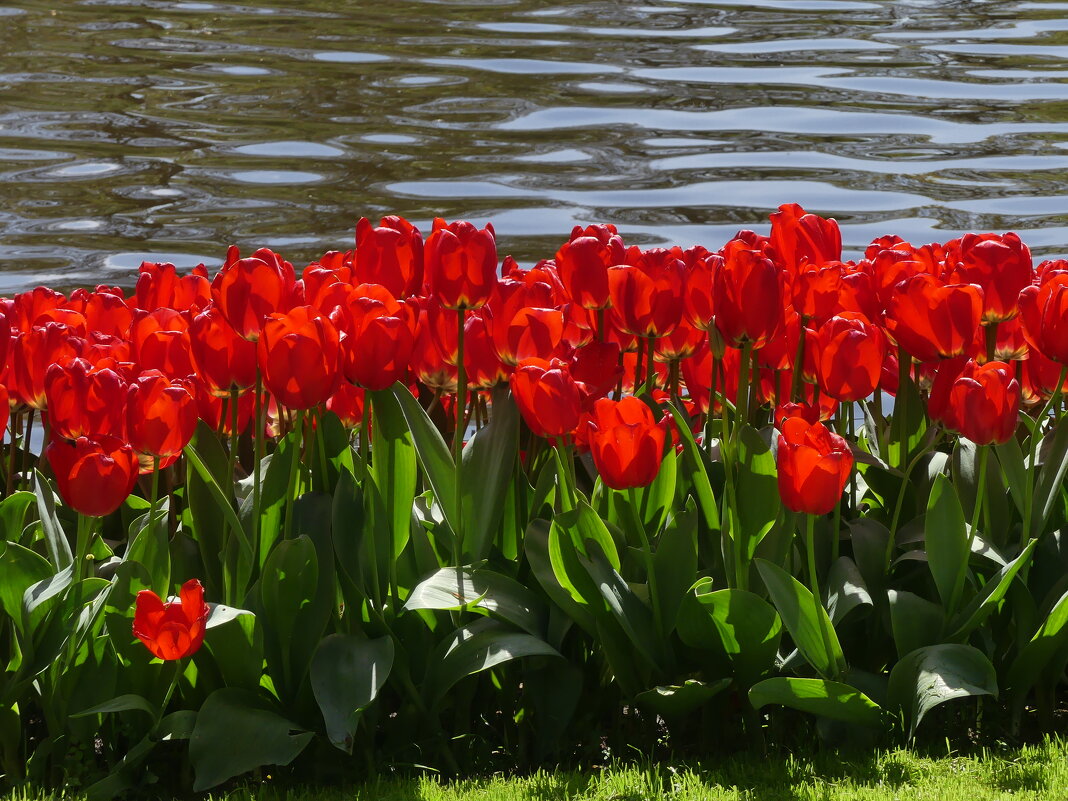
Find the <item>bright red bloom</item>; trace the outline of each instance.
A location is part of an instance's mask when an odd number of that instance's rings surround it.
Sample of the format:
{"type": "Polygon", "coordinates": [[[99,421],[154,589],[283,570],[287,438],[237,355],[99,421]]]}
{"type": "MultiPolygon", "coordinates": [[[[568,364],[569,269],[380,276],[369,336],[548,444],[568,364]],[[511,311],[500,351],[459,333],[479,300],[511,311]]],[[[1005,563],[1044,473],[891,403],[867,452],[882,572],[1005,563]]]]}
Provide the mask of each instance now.
{"type": "Polygon", "coordinates": [[[612,266],[608,271],[609,288],[612,305],[611,315],[620,329],[635,336],[658,337],[669,334],[680,322],[683,310],[682,295],[684,276],[684,264],[669,250],[657,248],[643,251],[633,247],[628,254],[628,264],[612,266]]]}
{"type": "Polygon", "coordinates": [[[528,359],[519,363],[510,379],[512,392],[523,418],[534,433],[542,437],[559,437],[572,433],[579,424],[582,401],[582,392],[564,362],[558,359],[547,362],[541,359],[528,359]]]}
{"type": "Polygon", "coordinates": [[[623,371],[619,361],[621,353],[618,344],[610,342],[590,342],[574,351],[570,358],[569,369],[572,376],[579,384],[584,394],[584,408],[590,406],[593,401],[605,397],[618,383],[622,378],[623,371]]]}
{"type": "Polygon", "coordinates": [[[203,599],[205,589],[197,579],[190,579],[182,586],[178,600],[171,600],[165,603],[152,590],[141,590],[136,599],[133,633],[155,657],[164,660],[177,660],[195,653],[202,645],[210,609],[203,599]]]}
{"type": "Polygon", "coordinates": [[[846,293],[847,287],[843,279],[843,265],[840,261],[827,264],[817,265],[803,264],[792,278],[792,301],[794,308],[802,317],[816,325],[821,325],[829,318],[843,309],[843,297],[846,293]]]}
{"type": "Polygon", "coordinates": [[[443,218],[435,218],[433,230],[426,242],[424,254],[425,283],[428,294],[434,295],[447,309],[480,308],[489,298],[497,282],[498,261],[493,228],[489,223],[481,230],[465,220],[447,224],[443,218]]]}
{"type": "Polygon", "coordinates": [[[841,235],[837,222],[833,219],[826,219],[807,212],[799,204],[785,204],[779,207],[779,211],[770,215],[771,225],[771,246],[781,266],[791,273],[797,271],[803,263],[818,265],[841,259],[841,235]]]}
{"type": "Polygon", "coordinates": [[[687,265],[684,283],[684,311],[687,319],[696,327],[707,332],[714,324],[713,290],[716,272],[720,269],[724,261],[721,255],[697,253],[695,248],[683,252],[684,261],[687,265]]]}
{"type": "Polygon", "coordinates": [[[970,284],[944,285],[931,275],[922,272],[903,281],[896,287],[887,304],[885,324],[887,332],[917,361],[929,361],[939,358],[949,358],[963,354],[975,340],[982,314],[983,292],[980,287],[970,284]]]}
{"type": "Polygon", "coordinates": [[[97,333],[119,338],[127,338],[134,315],[121,295],[99,290],[88,294],[83,312],[86,322],[88,332],[97,333]]]}
{"type": "Polygon", "coordinates": [[[244,391],[256,383],[256,344],[238,335],[219,310],[214,306],[195,316],[189,328],[189,346],[198,377],[218,396],[228,396],[232,390],[244,391]]]}
{"type": "Polygon", "coordinates": [[[783,316],[784,302],[783,278],[780,269],[768,259],[756,251],[745,249],[744,244],[736,240],[725,247],[723,267],[716,273],[712,306],[716,312],[716,325],[728,344],[738,347],[749,341],[755,350],[763,347],[778,331],[783,316]]]}
{"type": "Polygon", "coordinates": [[[371,283],[384,285],[397,299],[416,295],[423,283],[424,261],[423,243],[419,229],[400,216],[388,216],[381,219],[378,227],[373,227],[368,218],[361,218],[356,225],[356,250],[353,268],[354,284],[371,283]]]}
{"type": "Polygon", "coordinates": [[[852,453],[845,439],[831,432],[821,422],[811,423],[802,417],[794,416],[784,420],[778,439],[777,460],[778,485],[783,504],[794,512],[823,515],[832,511],[841,498],[853,465],[852,453]]]}
{"type": "Polygon", "coordinates": [[[465,375],[469,388],[473,390],[489,389],[498,384],[507,381],[511,369],[506,367],[498,357],[480,311],[466,316],[464,340],[464,359],[465,375]]]}
{"type": "Polygon", "coordinates": [[[1021,293],[1019,299],[1020,316],[1025,337],[1032,346],[1046,357],[1062,364],[1068,364],[1068,273],[1054,273],[1039,286],[1028,286],[1021,293]]]}
{"type": "Polygon", "coordinates": [[[126,401],[126,422],[127,440],[133,449],[139,453],[164,458],[179,454],[192,437],[198,420],[197,405],[187,388],[181,383],[173,382],[158,371],[149,371],[142,374],[129,385],[126,401]]]}
{"type": "Polygon", "coordinates": [[[14,397],[22,403],[36,409],[43,409],[46,403],[45,388],[45,375],[50,365],[64,365],[80,355],[85,345],[84,340],[76,336],[70,326],[57,322],[50,322],[33,327],[16,337],[12,343],[11,361],[8,376],[8,387],[14,397]]]}
{"type": "Polygon", "coordinates": [[[297,306],[285,314],[273,314],[266,321],[259,339],[258,356],[265,385],[281,404],[294,409],[307,409],[322,403],[335,391],[339,378],[339,336],[335,327],[312,307],[297,306]]]}
{"type": "Polygon", "coordinates": [[[614,225],[592,225],[584,230],[578,227],[573,230],[569,241],[557,251],[555,260],[561,281],[572,300],[586,309],[599,309],[607,307],[610,303],[607,271],[610,267],[624,262],[624,247],[622,238],[618,235],[614,225]]]}
{"type": "Polygon", "coordinates": [[[367,314],[356,320],[341,342],[344,376],[351,382],[367,389],[382,390],[391,386],[395,382],[406,378],[414,342],[409,320],[396,316],[367,314]]]}
{"type": "Polygon", "coordinates": [[[175,264],[143,262],[140,266],[135,291],[130,303],[134,308],[150,312],[162,307],[185,311],[198,312],[211,302],[211,286],[207,278],[206,270],[201,267],[184,276],[179,276],[175,264]]]}
{"type": "Polygon", "coordinates": [[[942,421],[946,426],[979,445],[1005,442],[1013,436],[1017,426],[1021,400],[1021,390],[1011,367],[1003,362],[991,361],[981,365],[973,360],[965,361],[957,359],[942,362],[932,385],[929,409],[931,418],[942,421]]]}
{"type": "Polygon", "coordinates": [[[54,474],[58,490],[65,503],[76,512],[87,516],[102,517],[112,513],[122,504],[132,491],[139,473],[138,460],[132,449],[118,438],[103,436],[96,441],[81,436],[73,442],[54,437],[44,451],[54,474]]]}
{"type": "Polygon", "coordinates": [[[212,295],[219,310],[238,334],[247,340],[257,340],[268,316],[283,310],[288,288],[284,273],[275,262],[269,262],[255,256],[236,261],[224,267],[217,275],[212,285],[212,295]]]}
{"type": "Polygon", "coordinates": [[[638,397],[628,396],[617,402],[606,398],[596,401],[587,422],[584,437],[589,445],[595,465],[604,485],[619,490],[647,486],[654,480],[659,472],[663,458],[668,418],[656,422],[651,409],[638,397]]]}
{"type": "Polygon", "coordinates": [[[84,358],[76,358],[64,365],[54,364],[48,367],[45,379],[45,392],[48,418],[53,434],[66,439],[76,439],[83,436],[95,437],[105,435],[123,438],[126,421],[123,412],[127,389],[127,381],[114,370],[106,368],[96,369],[84,358]]]}
{"type": "Polygon", "coordinates": [[[365,390],[347,382],[340,382],[336,391],[326,402],[327,410],[337,415],[344,427],[351,429],[358,428],[362,423],[365,401],[365,390]]]}
{"type": "Polygon", "coordinates": [[[885,341],[882,332],[859,312],[843,312],[829,319],[819,330],[816,336],[816,352],[817,380],[822,391],[841,401],[856,401],[868,397],[879,384],[885,352],[885,341]]]}
{"type": "Polygon", "coordinates": [[[983,290],[983,322],[998,322],[1014,318],[1018,312],[1020,291],[1031,284],[1034,270],[1030,251],[1015,233],[997,234],[981,234],[968,233],[958,241],[946,243],[946,265],[953,283],[978,284],[983,290]]]}

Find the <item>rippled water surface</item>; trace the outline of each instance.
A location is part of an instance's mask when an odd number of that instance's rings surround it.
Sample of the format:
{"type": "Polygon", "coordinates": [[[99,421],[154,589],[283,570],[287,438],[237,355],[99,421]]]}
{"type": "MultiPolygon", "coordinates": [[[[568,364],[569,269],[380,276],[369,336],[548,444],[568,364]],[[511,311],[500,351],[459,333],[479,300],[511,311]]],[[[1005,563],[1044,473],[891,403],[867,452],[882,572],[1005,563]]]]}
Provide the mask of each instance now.
{"type": "Polygon", "coordinates": [[[838,218],[853,252],[879,233],[896,233],[916,242],[943,240],[964,230],[1018,230],[1038,255],[1068,255],[1068,2],[989,0],[646,0],[642,2],[327,2],[323,0],[239,3],[94,0],[0,4],[0,294],[44,283],[64,287],[103,282],[129,285],[141,259],[217,265],[228,244],[275,247],[300,266],[325,250],[351,247],[354,218],[400,212],[427,229],[433,215],[495,222],[501,247],[526,263],[551,254],[576,222],[615,221],[629,242],[719,245],[739,227],[766,228],[767,214],[787,200],[838,218]]]}

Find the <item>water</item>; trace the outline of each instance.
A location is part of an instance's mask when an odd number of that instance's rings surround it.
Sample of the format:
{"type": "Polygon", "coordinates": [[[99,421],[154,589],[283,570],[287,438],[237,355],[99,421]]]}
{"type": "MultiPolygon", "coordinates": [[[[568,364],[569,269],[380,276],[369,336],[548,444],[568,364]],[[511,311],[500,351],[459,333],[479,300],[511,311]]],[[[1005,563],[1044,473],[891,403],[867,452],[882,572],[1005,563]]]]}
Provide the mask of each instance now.
{"type": "Polygon", "coordinates": [[[875,236],[893,232],[916,242],[941,241],[967,230],[1017,230],[1040,256],[1068,255],[1068,3],[959,0],[645,0],[641,2],[328,2],[321,0],[246,3],[97,0],[8,3],[0,0],[0,295],[45,283],[61,288],[104,282],[129,286],[142,258],[215,266],[231,241],[245,250],[270,245],[301,266],[325,250],[351,248],[353,223],[359,215],[403,214],[427,230],[432,216],[494,222],[502,251],[528,263],[551,254],[576,223],[615,221],[629,243],[719,245],[741,226],[766,230],[768,212],[791,200],[839,220],[851,256],[875,236]]]}

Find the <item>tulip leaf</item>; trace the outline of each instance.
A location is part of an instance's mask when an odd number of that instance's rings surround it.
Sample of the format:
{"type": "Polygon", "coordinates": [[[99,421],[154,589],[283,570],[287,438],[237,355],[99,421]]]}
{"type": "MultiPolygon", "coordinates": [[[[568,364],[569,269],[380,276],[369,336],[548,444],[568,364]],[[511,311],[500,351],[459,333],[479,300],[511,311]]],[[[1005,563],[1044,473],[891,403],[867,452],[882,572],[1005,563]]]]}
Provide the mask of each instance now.
{"type": "Polygon", "coordinates": [[[873,601],[863,577],[854,561],[848,557],[843,556],[832,564],[826,581],[827,587],[827,608],[832,621],[836,626],[853,610],[864,606],[873,607],[873,601]]]}
{"type": "Polygon", "coordinates": [[[50,485],[39,470],[34,470],[34,493],[36,497],[39,516],[50,561],[55,567],[57,571],[62,571],[72,563],[74,558],[69,542],[56,514],[54,496],[50,485]]]}
{"type": "Polygon", "coordinates": [[[349,581],[363,588],[361,541],[365,535],[366,517],[364,506],[363,490],[350,470],[343,467],[340,471],[338,483],[333,496],[331,521],[332,535],[337,565],[349,581]]]}
{"type": "MultiPolygon", "coordinates": [[[[1022,706],[1029,691],[1048,670],[1054,657],[1063,650],[1068,641],[1068,592],[1065,592],[1054,605],[1033,636],[1020,650],[1010,666],[1007,676],[1007,686],[1013,698],[1014,703],[1018,708],[1022,706]]],[[[1063,663],[1051,665],[1060,673],[1063,668],[1063,663]]]]}
{"type": "Polygon", "coordinates": [[[801,655],[825,678],[838,678],[846,671],[846,663],[836,633],[823,605],[815,600],[810,590],[777,565],[759,558],[755,562],[772,601],[801,655]]]}
{"type": "Polygon", "coordinates": [[[741,546],[747,560],[751,560],[761,540],[770,532],[778,517],[781,506],[775,458],[768,444],[756,429],[747,424],[741,428],[736,466],[738,530],[732,531],[732,535],[741,546]]]}
{"type": "Polygon", "coordinates": [[[208,602],[209,614],[206,624],[206,629],[214,628],[225,624],[241,616],[254,616],[254,613],[248,610],[240,609],[227,606],[221,604],[208,602]]]}
{"type": "Polygon", "coordinates": [[[782,631],[782,622],[774,607],[755,593],[739,589],[712,590],[711,579],[702,579],[692,588],[696,598],[708,613],[718,636],[719,644],[729,659],[737,679],[742,686],[751,686],[772,668],[777,655],[782,631]]]}
{"type": "Polygon", "coordinates": [[[442,509],[446,521],[454,532],[459,530],[457,512],[455,508],[455,463],[451,453],[442,436],[418,401],[407,387],[397,381],[390,390],[396,398],[412,436],[414,446],[437,503],[442,509]]]}
{"type": "MultiPolygon", "coordinates": [[[[167,513],[163,511],[156,514],[153,520],[149,521],[146,514],[140,518],[145,523],[134,537],[123,557],[123,561],[137,562],[145,567],[151,582],[147,587],[162,596],[166,595],[170,586],[171,569],[168,531],[167,526],[167,513]]],[[[129,590],[134,593],[141,587],[133,586],[129,590]]]]}
{"type": "Polygon", "coordinates": [[[125,694],[89,708],[75,713],[71,713],[70,717],[76,718],[99,714],[106,714],[127,711],[143,711],[155,719],[158,710],[143,696],[136,694],[125,694]]]}
{"type": "Polygon", "coordinates": [[[759,709],[769,704],[778,704],[822,717],[858,725],[876,728],[885,728],[889,719],[884,710],[861,691],[847,684],[814,678],[773,677],[754,685],[749,691],[749,698],[754,708],[759,709]]]}
{"type": "Polygon", "coordinates": [[[385,637],[369,640],[351,635],[332,634],[321,641],[311,661],[310,676],[313,693],[325,721],[327,734],[332,744],[346,753],[352,754],[353,738],[363,711],[377,696],[388,676],[394,661],[394,645],[392,639],[385,637]]]}
{"type": "MultiPolygon", "coordinates": [[[[249,611],[208,603],[210,610],[205,632],[204,647],[214,661],[226,685],[232,687],[241,687],[255,691],[260,685],[264,659],[264,626],[258,625],[255,615],[249,611]]],[[[199,652],[193,659],[200,659],[199,652]]]]}
{"type": "Polygon", "coordinates": [[[559,653],[542,639],[528,634],[506,630],[494,621],[482,620],[459,629],[444,643],[428,681],[427,694],[431,708],[436,708],[448,691],[461,679],[515,659],[536,656],[561,657],[559,653]]]}
{"type": "Polygon", "coordinates": [[[944,622],[944,612],[941,605],[927,600],[913,593],[905,591],[889,590],[888,595],[892,631],[895,647],[899,658],[921,647],[938,643],[941,639],[944,622]]]}
{"type": "Polygon", "coordinates": [[[927,508],[924,527],[926,552],[931,573],[943,604],[949,612],[953,612],[968,564],[970,552],[966,523],[961,505],[952,483],[944,474],[939,474],[935,480],[927,508]]]}
{"type": "Polygon", "coordinates": [[[982,588],[948,625],[947,629],[950,633],[949,638],[954,641],[962,641],[983,622],[986,617],[993,611],[1005,596],[1011,584],[1019,571],[1029,564],[1038,543],[1038,539],[1032,539],[1012,562],[1005,565],[984,584],[982,588]]]}
{"type": "Polygon", "coordinates": [[[417,457],[411,434],[396,397],[391,391],[370,392],[373,420],[371,431],[373,457],[371,471],[387,512],[389,523],[391,559],[399,558],[408,542],[412,509],[416,492],[418,473],[417,457]]]}
{"type": "Polygon", "coordinates": [[[1018,511],[1022,516],[1026,503],[1027,469],[1023,452],[1016,437],[1012,437],[1004,443],[997,444],[993,446],[1006,477],[1009,490],[1018,511]]]}
{"type": "MultiPolygon", "coordinates": [[[[535,519],[530,522],[524,534],[524,554],[538,583],[549,598],[573,620],[588,632],[593,633],[596,628],[592,610],[573,583],[564,567],[560,552],[559,532],[553,533],[547,520],[535,519]],[[553,549],[557,551],[555,559],[561,566],[562,580],[554,565],[553,549]]],[[[573,557],[569,562],[575,564],[575,571],[581,571],[573,557]]],[[[573,553],[573,547],[568,539],[567,545],[573,553]]],[[[603,608],[603,602],[598,598],[598,602],[603,608]]]]}
{"type": "Polygon", "coordinates": [[[301,677],[297,673],[307,668],[307,660],[302,660],[302,655],[293,653],[291,649],[299,627],[308,625],[319,581],[318,559],[315,546],[308,536],[304,535],[295,539],[278,541],[266,561],[259,585],[267,636],[267,656],[272,675],[282,695],[295,691],[301,677]]]}
{"type": "MultiPolygon", "coordinates": [[[[253,552],[251,542],[246,531],[233,507],[216,478],[202,459],[192,442],[185,447],[183,452],[187,461],[194,469],[195,473],[203,483],[203,487],[215,504],[230,528],[237,536],[242,550],[250,559],[253,552]]],[[[209,543],[202,543],[202,549],[208,547],[209,543]]],[[[202,534],[198,527],[197,532],[198,537],[202,534]]],[[[212,551],[203,551],[208,554],[212,551]]]]}
{"type": "Polygon", "coordinates": [[[0,539],[17,542],[22,536],[26,521],[28,509],[36,503],[35,493],[23,491],[17,491],[0,501],[0,539]]]}
{"type": "Polygon", "coordinates": [[[200,708],[189,744],[189,757],[195,772],[194,792],[202,792],[256,768],[267,765],[287,765],[304,749],[314,736],[313,732],[290,733],[301,728],[280,715],[265,701],[253,692],[237,688],[222,688],[209,695],[200,708]]]}
{"type": "Polygon", "coordinates": [[[637,694],[634,699],[639,706],[670,721],[683,718],[702,706],[730,685],[731,679],[725,678],[709,683],[690,678],[679,685],[658,686],[637,694]]]}
{"type": "Polygon", "coordinates": [[[517,581],[504,575],[485,569],[444,567],[420,582],[410,593],[403,607],[406,612],[421,609],[450,610],[480,610],[502,619],[536,636],[540,636],[544,631],[544,611],[537,596],[517,581]]]}
{"type": "MultiPolygon", "coordinates": [[[[1061,423],[1044,438],[1050,442],[1049,450],[1044,453],[1044,462],[1039,470],[1034,490],[1030,537],[1037,537],[1043,533],[1055,506],[1060,500],[1065,477],[1068,472],[1068,424],[1061,423]]],[[[1037,432],[1031,436],[1037,436],[1037,432]]]]}
{"type": "Polygon", "coordinates": [[[27,628],[28,620],[23,611],[23,598],[26,591],[54,574],[54,569],[51,563],[39,554],[13,542],[2,543],[3,549],[0,553],[0,568],[4,577],[0,584],[0,607],[13,621],[17,630],[24,635],[30,632],[27,628]]]}
{"type": "Polygon", "coordinates": [[[475,433],[467,443],[463,452],[463,477],[461,514],[465,523],[465,560],[478,561],[487,557],[499,530],[507,494],[518,464],[520,417],[517,406],[506,384],[493,389],[490,422],[475,433]]]}
{"type": "Polygon", "coordinates": [[[704,518],[706,526],[713,531],[719,530],[721,526],[718,507],[711,485],[708,468],[705,455],[697,445],[693,433],[684,421],[689,418],[673,402],[669,404],[682,447],[683,472],[693,489],[697,504],[704,518]]]}
{"type": "Polygon", "coordinates": [[[697,523],[697,511],[693,499],[689,497],[685,510],[676,510],[670,515],[657,543],[651,566],[655,573],[659,603],[663,620],[665,634],[670,634],[675,627],[678,610],[687,591],[696,578],[698,566],[697,523]]]}
{"type": "MultiPolygon", "coordinates": [[[[661,465],[656,476],[648,486],[634,489],[633,494],[636,501],[634,512],[644,525],[647,532],[658,532],[663,525],[674,501],[677,476],[677,458],[669,440],[666,444],[666,452],[661,461],[661,465]]],[[[612,494],[622,503],[628,502],[627,493],[612,492],[612,494]]]]}
{"type": "Polygon", "coordinates": [[[892,668],[888,688],[888,697],[891,704],[902,712],[911,740],[926,714],[937,705],[956,698],[986,695],[997,697],[998,691],[994,667],[983,653],[971,646],[960,644],[938,644],[916,649],[904,657],[892,668]]]}

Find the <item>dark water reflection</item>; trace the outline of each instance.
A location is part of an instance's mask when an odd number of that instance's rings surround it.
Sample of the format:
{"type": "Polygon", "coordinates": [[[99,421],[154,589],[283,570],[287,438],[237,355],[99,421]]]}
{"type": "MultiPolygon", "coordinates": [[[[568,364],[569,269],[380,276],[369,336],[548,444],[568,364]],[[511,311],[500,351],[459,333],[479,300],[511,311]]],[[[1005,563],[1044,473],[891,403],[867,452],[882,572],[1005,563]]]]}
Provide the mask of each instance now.
{"type": "Polygon", "coordinates": [[[1068,255],[1068,3],[961,0],[669,0],[637,2],[266,2],[249,3],[80,1],[0,5],[0,294],[43,282],[62,287],[102,282],[127,284],[142,258],[215,265],[228,244],[274,247],[301,264],[328,249],[349,247],[354,218],[398,212],[426,226],[433,215],[495,222],[503,250],[527,262],[550,253],[575,223],[614,220],[631,242],[718,245],[739,227],[763,227],[772,208],[789,200],[838,218],[852,250],[889,231],[920,242],[945,239],[963,230],[1018,230],[1040,255],[1068,255]]]}

